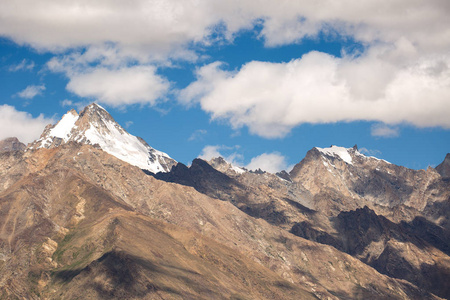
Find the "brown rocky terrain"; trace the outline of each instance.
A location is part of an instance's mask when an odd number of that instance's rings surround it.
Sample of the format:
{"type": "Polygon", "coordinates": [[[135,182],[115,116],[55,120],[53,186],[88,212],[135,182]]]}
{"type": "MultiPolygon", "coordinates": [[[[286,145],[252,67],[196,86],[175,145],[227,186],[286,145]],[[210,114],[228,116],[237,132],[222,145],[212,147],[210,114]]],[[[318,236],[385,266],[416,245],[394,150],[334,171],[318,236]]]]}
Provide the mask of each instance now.
{"type": "Polygon", "coordinates": [[[360,298],[368,295],[390,298],[407,298],[411,295],[434,298],[404,281],[399,281],[380,274],[372,268],[330,246],[326,246],[300,238],[261,219],[253,218],[230,203],[209,197],[192,188],[157,180],[134,167],[92,146],[70,143],[56,148],[22,152],[22,161],[26,162],[25,172],[0,193],[1,225],[1,289],[3,297],[76,299],[76,295],[87,293],[93,298],[145,297],[149,299],[158,298],[209,298],[217,294],[227,298],[232,297],[294,299],[310,297],[329,298],[360,298]]]}
{"type": "Polygon", "coordinates": [[[313,149],[291,173],[275,174],[238,170],[220,158],[207,162],[196,158],[189,168],[180,163],[173,167],[171,172],[152,174],[107,153],[95,145],[63,139],[47,148],[30,147],[24,150],[0,152],[0,298],[13,299],[315,299],[427,299],[448,298],[450,235],[447,227],[448,219],[440,208],[448,206],[449,184],[436,170],[414,171],[351,153],[353,160],[351,165],[335,157],[324,157],[313,149]]]}
{"type": "Polygon", "coordinates": [[[25,150],[26,146],[26,145],[22,143],[15,137],[11,137],[0,141],[0,152],[11,151],[20,151],[25,150]]]}
{"type": "Polygon", "coordinates": [[[448,228],[449,186],[447,180],[433,169],[415,171],[390,164],[384,161],[355,154],[356,148],[348,150],[353,157],[352,164],[347,163],[338,157],[325,156],[316,149],[311,150],[303,161],[293,168],[287,181],[271,174],[237,173],[228,168],[224,162],[216,159],[210,162],[212,166],[227,173],[239,184],[252,187],[253,192],[266,187],[265,197],[259,197],[260,203],[253,205],[259,208],[258,216],[266,219],[270,222],[284,228],[297,235],[320,243],[327,244],[352,255],[383,273],[396,278],[402,278],[444,297],[450,297],[446,282],[450,279],[449,250],[450,232],[448,228]]]}
{"type": "MultiPolygon", "coordinates": [[[[159,179],[195,187],[198,191],[220,199],[229,201],[246,213],[254,217],[261,218],[298,236],[324,244],[330,245],[357,258],[381,272],[395,278],[402,278],[444,297],[450,296],[446,283],[450,277],[450,231],[419,215],[419,211],[403,205],[402,209],[417,214],[414,219],[400,219],[404,214],[386,214],[401,221],[397,224],[382,215],[378,215],[366,206],[348,211],[342,210],[336,217],[327,210],[321,211],[313,196],[295,182],[289,182],[275,175],[266,173],[237,173],[222,159],[213,159],[210,163],[217,169],[214,169],[204,161],[196,159],[189,168],[180,164],[169,173],[155,175],[159,179]],[[217,170],[221,170],[233,177],[226,176],[217,170]],[[306,206],[316,205],[315,210],[306,206]]],[[[389,210],[379,204],[371,204],[381,213],[389,210]]],[[[397,190],[397,199],[407,198],[409,194],[405,196],[397,190]]],[[[338,193],[334,194],[347,201],[355,201],[338,193]]],[[[335,205],[336,198],[327,198],[329,205],[335,205]]],[[[440,187],[442,193],[446,194],[445,185],[440,187]]],[[[400,172],[415,172],[417,171],[400,169],[400,172]]],[[[389,182],[380,183],[390,189],[389,182]]],[[[331,183],[322,190],[332,189],[331,183]]],[[[366,199],[360,203],[372,203],[366,199]]],[[[389,166],[390,168],[395,170],[396,166],[389,166]]],[[[424,173],[418,170],[419,176],[424,173]]],[[[425,189],[419,186],[414,188],[425,189]]],[[[429,170],[431,174],[436,174],[429,170]]]]}
{"type": "Polygon", "coordinates": [[[445,158],[445,159],[441,164],[436,167],[437,172],[441,175],[443,179],[448,180],[450,179],[450,153],[448,153],[445,158]]]}

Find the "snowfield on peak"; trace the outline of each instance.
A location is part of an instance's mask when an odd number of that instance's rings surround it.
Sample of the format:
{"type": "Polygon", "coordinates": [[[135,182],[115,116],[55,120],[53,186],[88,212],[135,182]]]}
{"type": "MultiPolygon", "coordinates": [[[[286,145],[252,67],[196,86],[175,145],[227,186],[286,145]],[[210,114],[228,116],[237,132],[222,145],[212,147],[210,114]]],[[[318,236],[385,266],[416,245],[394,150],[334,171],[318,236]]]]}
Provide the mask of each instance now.
{"type": "Polygon", "coordinates": [[[47,148],[52,147],[55,138],[63,139],[64,143],[71,141],[84,143],[92,145],[97,145],[106,152],[130,164],[154,173],[161,172],[168,172],[176,162],[165,153],[154,149],[141,139],[128,133],[117,123],[114,120],[105,109],[96,104],[91,104],[84,109],[79,115],[73,110],[67,112],[57,124],[47,132],[44,133],[39,140],[35,142],[38,148],[47,148]]]}
{"type": "Polygon", "coordinates": [[[352,164],[352,158],[348,150],[353,149],[351,148],[346,148],[332,145],[330,148],[322,148],[316,147],[317,150],[326,155],[333,157],[338,157],[342,159],[345,163],[352,164]]]}
{"type": "Polygon", "coordinates": [[[331,157],[337,157],[339,158],[348,164],[353,165],[353,163],[352,154],[366,159],[375,159],[375,160],[384,162],[388,164],[392,164],[384,159],[380,159],[376,157],[372,156],[367,156],[359,152],[357,148],[355,147],[351,148],[347,148],[333,145],[331,147],[327,148],[323,148],[315,147],[315,150],[316,149],[321,152],[321,153],[331,157]]]}
{"type": "MultiPolygon", "coordinates": [[[[97,144],[106,152],[118,158],[142,169],[148,170],[154,173],[167,171],[157,159],[153,161],[149,155],[151,151],[148,146],[143,144],[137,137],[117,128],[117,123],[114,123],[106,119],[104,122],[108,130],[106,133],[100,131],[96,126],[92,126],[87,130],[85,131],[84,135],[91,144],[97,144]]],[[[154,150],[153,154],[169,159],[171,159],[166,153],[154,150]]]]}
{"type": "Polygon", "coordinates": [[[50,132],[49,136],[61,138],[66,142],[69,140],[71,130],[75,127],[75,123],[78,119],[79,116],[73,111],[68,111],[70,112],[66,113],[53,129],[50,132]]]}

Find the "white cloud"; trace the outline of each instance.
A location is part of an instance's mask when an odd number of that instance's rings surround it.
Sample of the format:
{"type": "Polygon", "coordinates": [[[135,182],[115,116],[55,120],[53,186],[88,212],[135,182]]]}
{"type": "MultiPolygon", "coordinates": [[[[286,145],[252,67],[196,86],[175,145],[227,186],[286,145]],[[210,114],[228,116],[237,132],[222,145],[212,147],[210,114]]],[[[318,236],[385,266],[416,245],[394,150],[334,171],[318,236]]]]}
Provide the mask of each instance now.
{"type": "Polygon", "coordinates": [[[235,128],[248,127],[251,133],[270,138],[285,136],[292,128],[303,123],[315,124],[362,120],[382,122],[388,124],[408,123],[419,127],[438,126],[450,129],[450,105],[448,96],[450,92],[450,56],[428,57],[409,64],[397,64],[398,48],[378,47],[359,57],[346,56],[339,58],[320,52],[311,52],[298,59],[285,63],[276,63],[252,61],[242,66],[240,70],[233,72],[222,70],[220,63],[212,63],[197,70],[197,80],[179,93],[180,102],[185,104],[200,103],[202,109],[211,114],[213,119],[225,119],[235,128]]]}
{"type": "Polygon", "coordinates": [[[10,137],[17,137],[21,142],[28,143],[33,141],[38,138],[43,131],[46,125],[54,122],[54,120],[52,119],[45,118],[42,114],[35,118],[30,114],[26,112],[21,111],[17,111],[14,107],[4,104],[6,105],[0,105],[0,139],[4,139],[10,137]]]}
{"type": "Polygon", "coordinates": [[[189,57],[193,55],[184,46],[191,42],[203,41],[209,34],[209,28],[221,20],[220,11],[215,13],[216,6],[208,1],[197,0],[175,1],[156,1],[135,0],[127,3],[106,1],[92,1],[80,0],[55,2],[50,0],[44,0],[38,4],[34,1],[23,0],[18,2],[5,0],[0,3],[0,34],[11,38],[18,43],[24,43],[29,44],[38,49],[56,52],[79,47],[115,44],[122,56],[130,56],[146,60],[169,56],[174,57],[189,57]]]}
{"type": "Polygon", "coordinates": [[[17,97],[18,96],[25,99],[31,99],[38,95],[41,95],[44,90],[46,89],[45,85],[31,85],[29,86],[28,86],[23,90],[17,93],[17,97]]]}
{"type": "Polygon", "coordinates": [[[203,148],[201,153],[198,157],[200,158],[208,161],[213,158],[219,157],[223,157],[221,153],[219,151],[221,147],[222,146],[214,145],[216,146],[210,145],[208,145],[203,148]]]}
{"type": "Polygon", "coordinates": [[[373,124],[371,128],[371,135],[377,137],[386,137],[384,138],[398,137],[399,135],[399,128],[397,127],[392,127],[385,124],[373,124]]]}
{"type": "Polygon", "coordinates": [[[247,125],[251,132],[267,137],[281,137],[300,123],[325,123],[341,121],[368,120],[393,124],[404,122],[420,126],[450,126],[448,97],[449,93],[450,39],[450,3],[445,0],[414,1],[406,0],[329,1],[291,0],[232,0],[228,1],[194,0],[135,0],[126,2],[101,0],[97,1],[81,0],[64,1],[4,0],[0,2],[0,35],[41,50],[65,54],[49,62],[49,69],[66,73],[70,80],[67,88],[82,97],[98,98],[101,102],[115,106],[136,103],[152,105],[168,91],[169,85],[149,64],[170,64],[174,60],[182,59],[195,61],[200,52],[195,52],[198,47],[231,40],[243,30],[253,30],[257,24],[266,45],[271,46],[299,43],[306,37],[316,38],[322,32],[331,40],[339,36],[352,39],[364,46],[360,57],[353,57],[354,53],[338,58],[315,52],[285,64],[275,64],[267,62],[249,62],[237,72],[226,72],[213,65],[199,69],[199,80],[181,93],[184,103],[192,103],[194,98],[215,118],[227,119],[236,129],[247,125]]]}
{"type": "Polygon", "coordinates": [[[232,147],[223,145],[208,145],[203,148],[201,153],[198,157],[204,160],[208,161],[214,158],[218,157],[222,157],[228,162],[236,166],[242,166],[243,159],[243,155],[237,152],[240,147],[236,145],[232,147]]]}
{"type": "Polygon", "coordinates": [[[329,1],[325,0],[314,1],[302,0],[297,1],[285,0],[276,1],[266,0],[234,0],[226,1],[194,0],[178,1],[174,0],[158,1],[135,0],[131,2],[109,1],[104,0],[96,1],[81,0],[63,1],[3,0],[0,4],[0,35],[9,37],[20,43],[27,43],[39,49],[49,49],[54,51],[82,46],[116,43],[121,50],[137,56],[159,53],[180,52],[186,51],[186,45],[191,42],[211,43],[211,34],[220,27],[225,38],[230,38],[240,30],[252,27],[257,21],[262,27],[261,34],[269,46],[297,42],[306,36],[315,36],[321,31],[351,36],[361,41],[370,42],[378,41],[391,43],[404,37],[420,47],[429,50],[438,48],[447,49],[450,39],[450,22],[449,17],[450,5],[444,0],[417,1],[401,0],[396,1],[376,0],[357,2],[350,0],[329,1]]]}
{"type": "Polygon", "coordinates": [[[289,166],[285,157],[278,152],[264,153],[251,159],[249,164],[245,165],[243,162],[244,160],[244,156],[238,152],[239,146],[230,147],[222,145],[209,145],[204,147],[201,153],[198,157],[207,161],[217,157],[222,157],[228,162],[235,166],[244,167],[250,170],[255,170],[260,169],[267,172],[274,173],[278,172],[282,170],[290,170],[294,166],[289,166]]]}
{"type": "Polygon", "coordinates": [[[15,65],[12,65],[7,69],[11,72],[15,72],[24,70],[26,71],[30,71],[35,67],[35,63],[32,61],[28,61],[27,59],[23,59],[19,64],[15,65]]]}
{"type": "Polygon", "coordinates": [[[60,101],[60,105],[63,107],[68,107],[72,108],[74,107],[79,111],[81,111],[84,107],[88,105],[89,103],[88,101],[84,101],[72,102],[74,101],[67,99],[63,99],[65,100],[60,101]]]}
{"type": "Polygon", "coordinates": [[[60,102],[61,106],[65,107],[66,106],[72,106],[74,104],[73,101],[72,101],[68,99],[64,99],[64,100],[60,102]]]}
{"type": "Polygon", "coordinates": [[[156,74],[156,69],[151,66],[134,66],[117,69],[97,68],[91,69],[83,73],[69,74],[70,81],[67,85],[67,89],[81,97],[85,97],[95,99],[102,103],[114,106],[128,105],[137,103],[154,105],[158,100],[162,99],[165,94],[169,89],[170,84],[167,80],[156,74]]]}
{"type": "Polygon", "coordinates": [[[272,173],[276,173],[282,170],[289,170],[292,168],[288,164],[284,156],[277,152],[271,153],[264,153],[251,159],[250,163],[245,167],[250,170],[255,170],[260,169],[267,172],[272,173]]]}
{"type": "Polygon", "coordinates": [[[207,134],[207,130],[203,129],[199,129],[195,131],[194,131],[188,139],[188,141],[193,141],[202,139],[205,134],[207,134]]]}

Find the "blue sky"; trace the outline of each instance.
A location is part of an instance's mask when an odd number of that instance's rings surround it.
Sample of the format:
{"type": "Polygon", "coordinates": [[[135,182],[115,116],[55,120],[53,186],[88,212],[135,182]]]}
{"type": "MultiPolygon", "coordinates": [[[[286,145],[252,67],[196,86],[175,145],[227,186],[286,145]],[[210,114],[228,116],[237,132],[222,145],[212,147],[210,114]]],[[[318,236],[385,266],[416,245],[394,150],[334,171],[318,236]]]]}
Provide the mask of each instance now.
{"type": "Polygon", "coordinates": [[[363,153],[414,169],[422,169],[439,164],[450,149],[450,6],[444,1],[367,1],[363,4],[352,1],[225,1],[150,1],[138,0],[125,4],[107,1],[22,1],[4,0],[0,5],[0,139],[14,135],[26,143],[38,138],[46,124],[55,122],[70,108],[81,108],[94,101],[105,107],[121,125],[134,135],[141,136],[152,146],[187,164],[194,158],[221,155],[237,165],[264,168],[269,171],[289,168],[300,161],[311,148],[335,145],[351,147],[356,143],[363,153]]]}

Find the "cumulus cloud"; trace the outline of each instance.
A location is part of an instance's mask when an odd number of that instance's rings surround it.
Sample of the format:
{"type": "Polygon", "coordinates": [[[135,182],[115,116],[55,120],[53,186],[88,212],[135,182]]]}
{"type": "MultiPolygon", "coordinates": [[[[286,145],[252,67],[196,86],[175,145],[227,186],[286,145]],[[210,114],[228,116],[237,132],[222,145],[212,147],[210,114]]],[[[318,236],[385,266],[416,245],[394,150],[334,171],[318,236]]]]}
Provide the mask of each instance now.
{"type": "Polygon", "coordinates": [[[134,66],[132,67],[126,67],[118,69],[99,68],[95,68],[83,73],[69,74],[70,81],[67,85],[67,89],[81,97],[91,98],[112,106],[117,106],[133,104],[137,103],[154,105],[159,98],[160,100],[169,89],[170,84],[166,79],[156,74],[156,68],[151,66],[134,66]]]}
{"type": "Polygon", "coordinates": [[[17,111],[14,107],[4,104],[6,105],[0,105],[0,139],[4,139],[10,137],[17,137],[21,142],[28,143],[33,141],[38,138],[44,129],[47,124],[54,123],[54,119],[45,118],[42,114],[35,118],[30,114],[26,112],[21,111],[17,111]]]}
{"type": "Polygon", "coordinates": [[[436,126],[450,128],[450,105],[448,96],[450,92],[450,56],[428,57],[409,64],[398,65],[393,57],[398,54],[397,49],[381,47],[359,57],[346,56],[339,58],[320,52],[311,52],[298,59],[285,63],[276,63],[253,61],[243,65],[239,71],[225,71],[218,62],[204,66],[196,71],[197,80],[179,93],[180,102],[186,104],[199,103],[202,109],[211,114],[212,119],[225,119],[235,128],[248,127],[250,132],[268,138],[283,137],[294,127],[304,123],[314,124],[361,120],[382,122],[388,124],[406,123],[421,127],[436,126]]]}
{"type": "Polygon", "coordinates": [[[231,147],[223,145],[208,145],[203,148],[201,153],[198,157],[204,160],[208,161],[213,158],[222,157],[228,162],[234,165],[238,166],[242,166],[243,159],[243,155],[237,152],[240,147],[237,145],[231,147]]]}
{"type": "Polygon", "coordinates": [[[286,157],[278,152],[266,153],[253,157],[247,165],[243,164],[244,156],[238,152],[239,146],[230,147],[222,145],[208,145],[203,148],[199,158],[203,159],[207,161],[217,157],[222,157],[228,162],[236,166],[243,167],[249,170],[255,170],[260,169],[267,172],[274,173],[278,172],[282,170],[290,170],[293,166],[288,165],[286,157]]]}
{"type": "Polygon", "coordinates": [[[413,43],[425,48],[434,49],[450,42],[449,32],[450,22],[448,17],[450,9],[448,2],[440,0],[420,1],[401,0],[393,2],[372,0],[359,3],[349,0],[330,1],[324,0],[314,1],[302,0],[298,1],[282,0],[278,1],[264,0],[259,1],[247,0],[214,1],[208,0],[193,0],[179,1],[175,0],[157,1],[135,0],[131,2],[74,0],[70,1],[3,0],[0,5],[0,34],[11,38],[20,43],[27,43],[37,48],[55,51],[81,46],[98,45],[107,42],[117,43],[120,48],[135,54],[181,51],[180,45],[185,45],[192,42],[208,43],[218,28],[223,31],[221,36],[228,39],[241,30],[251,28],[258,22],[262,27],[261,35],[269,46],[298,42],[304,37],[315,36],[321,32],[351,36],[365,42],[381,41],[389,43],[405,36],[413,43]]]}
{"type": "Polygon", "coordinates": [[[31,99],[38,95],[41,95],[44,90],[46,89],[45,85],[31,85],[29,86],[28,86],[23,90],[17,93],[17,97],[18,96],[25,99],[31,99]]]}
{"type": "Polygon", "coordinates": [[[330,39],[338,37],[350,38],[363,46],[362,53],[344,53],[341,59],[323,53],[313,52],[287,63],[249,62],[234,73],[221,70],[218,63],[201,68],[197,74],[198,80],[181,93],[180,101],[191,104],[197,101],[214,118],[227,119],[234,128],[248,126],[251,132],[267,137],[285,136],[294,127],[303,123],[325,123],[343,121],[366,120],[393,124],[404,122],[418,126],[436,126],[449,127],[448,109],[450,53],[450,3],[444,0],[417,1],[403,0],[394,1],[382,0],[355,1],[347,0],[326,1],[292,0],[271,1],[235,0],[226,1],[194,0],[179,1],[135,0],[128,2],[102,0],[98,1],[78,0],[64,1],[2,0],[0,4],[0,35],[34,48],[64,54],[49,63],[50,69],[64,71],[70,79],[67,88],[82,97],[98,98],[101,102],[115,106],[137,103],[155,104],[169,89],[169,83],[156,73],[151,64],[170,64],[172,60],[182,59],[196,61],[199,47],[230,41],[244,30],[259,30],[258,34],[268,47],[302,42],[303,38],[316,38],[323,35],[330,39]],[[137,81],[130,80],[135,74],[137,81]]]}
{"type": "Polygon", "coordinates": [[[390,138],[399,136],[399,128],[397,127],[392,127],[385,124],[373,124],[371,128],[371,135],[377,137],[379,137],[390,138]]]}
{"type": "Polygon", "coordinates": [[[218,151],[224,146],[214,145],[208,145],[203,148],[201,153],[198,157],[207,161],[213,158],[219,157],[223,157],[221,153],[218,151]]]}
{"type": "Polygon", "coordinates": [[[284,170],[288,170],[293,169],[288,164],[284,156],[277,152],[271,153],[264,153],[251,159],[250,163],[245,167],[250,170],[255,170],[260,169],[267,172],[271,173],[275,173],[284,170]]]}
{"type": "Polygon", "coordinates": [[[159,101],[163,100],[170,87],[170,82],[165,78],[157,74],[157,68],[152,65],[137,65],[131,61],[123,61],[115,56],[113,48],[105,51],[107,52],[102,52],[103,48],[95,50],[91,50],[81,53],[74,53],[65,56],[52,58],[46,65],[51,71],[65,74],[69,80],[66,89],[81,97],[92,99],[107,105],[114,106],[120,106],[134,104],[143,104],[154,105],[159,101]]]}

